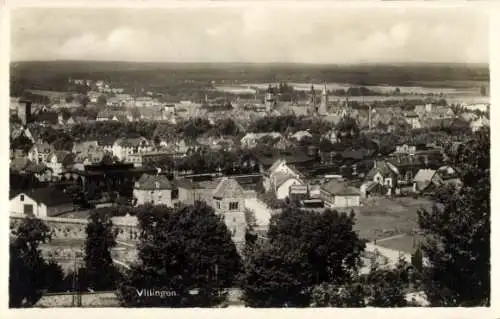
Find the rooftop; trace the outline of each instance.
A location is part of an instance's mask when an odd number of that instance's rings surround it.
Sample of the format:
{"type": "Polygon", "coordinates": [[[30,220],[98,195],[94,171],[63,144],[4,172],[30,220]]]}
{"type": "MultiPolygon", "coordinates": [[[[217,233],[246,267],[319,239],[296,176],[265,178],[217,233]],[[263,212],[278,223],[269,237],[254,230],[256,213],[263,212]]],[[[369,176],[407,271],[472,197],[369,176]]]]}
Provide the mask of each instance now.
{"type": "Polygon", "coordinates": [[[143,174],[136,183],[135,187],[133,188],[140,190],[153,190],[158,189],[163,190],[168,189],[172,189],[172,185],[168,179],[167,176],[163,175],[157,175],[143,174]]]}
{"type": "Polygon", "coordinates": [[[10,195],[11,199],[19,194],[24,194],[38,203],[42,203],[50,207],[68,204],[74,203],[73,202],[72,198],[63,192],[55,188],[47,187],[45,188],[39,188],[31,191],[25,192],[20,192],[14,193],[10,195]]]}
{"type": "Polygon", "coordinates": [[[245,197],[245,193],[243,189],[238,182],[234,179],[224,177],[219,183],[213,194],[214,197],[221,198],[243,198],[245,197]]]}
{"type": "Polygon", "coordinates": [[[329,193],[335,195],[359,195],[360,193],[358,189],[341,182],[334,180],[332,180],[327,183],[321,186],[321,189],[328,192],[329,193]]]}

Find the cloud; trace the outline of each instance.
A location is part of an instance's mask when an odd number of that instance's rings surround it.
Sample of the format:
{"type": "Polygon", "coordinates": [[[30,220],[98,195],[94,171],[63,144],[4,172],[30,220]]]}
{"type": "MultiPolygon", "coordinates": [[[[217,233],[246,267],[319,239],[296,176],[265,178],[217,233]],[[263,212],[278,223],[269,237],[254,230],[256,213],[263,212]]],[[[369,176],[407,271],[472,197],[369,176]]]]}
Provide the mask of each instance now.
{"type": "Polygon", "coordinates": [[[191,8],[130,10],[126,9],[88,9],[76,11],[71,9],[17,9],[12,14],[11,31],[11,53],[14,60],[76,59],[192,62],[299,62],[322,63],[391,62],[488,62],[488,18],[470,7],[454,10],[419,10],[348,8],[341,10],[328,10],[310,7],[269,8],[256,6],[247,8],[191,8]]]}

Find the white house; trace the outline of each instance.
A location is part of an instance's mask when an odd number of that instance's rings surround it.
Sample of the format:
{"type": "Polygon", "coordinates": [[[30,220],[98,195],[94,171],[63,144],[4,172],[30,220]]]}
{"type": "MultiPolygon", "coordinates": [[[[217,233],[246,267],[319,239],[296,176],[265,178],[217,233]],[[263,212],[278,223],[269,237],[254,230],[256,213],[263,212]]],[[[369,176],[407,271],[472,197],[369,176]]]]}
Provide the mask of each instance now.
{"type": "Polygon", "coordinates": [[[416,152],[416,146],[410,146],[406,144],[402,144],[404,145],[398,145],[397,144],[395,153],[402,154],[415,154],[416,152]]]}
{"type": "Polygon", "coordinates": [[[344,183],[336,180],[332,180],[327,183],[321,186],[320,191],[320,198],[325,202],[325,207],[334,208],[339,208],[360,207],[360,191],[353,187],[349,186],[344,183]]]}
{"type": "Polygon", "coordinates": [[[283,176],[279,173],[275,175],[275,179],[273,181],[275,189],[277,199],[283,200],[290,196],[292,186],[305,186],[304,182],[300,178],[288,175],[284,176],[283,176]]]}
{"type": "Polygon", "coordinates": [[[389,162],[381,160],[375,160],[374,163],[373,168],[367,173],[366,178],[367,181],[372,181],[380,185],[383,185],[387,190],[387,195],[393,195],[397,190],[397,184],[399,176],[399,172],[397,168],[389,162]]]}
{"type": "Polygon", "coordinates": [[[48,156],[54,151],[54,147],[50,145],[47,143],[38,143],[34,145],[33,145],[31,149],[29,150],[28,155],[28,159],[32,162],[38,164],[47,162],[48,156]]]}
{"type": "Polygon", "coordinates": [[[65,193],[54,188],[41,188],[28,192],[23,192],[15,194],[11,194],[9,210],[12,215],[23,216],[32,216],[42,218],[56,216],[73,210],[73,202],[72,198],[65,194],[65,193]]]}
{"type": "Polygon", "coordinates": [[[292,138],[297,139],[295,140],[300,141],[304,138],[312,138],[312,134],[310,132],[306,131],[299,131],[292,135],[292,138]]]}
{"type": "Polygon", "coordinates": [[[73,157],[72,153],[63,151],[55,151],[50,154],[47,159],[46,165],[52,170],[53,174],[53,176],[58,177],[62,175],[65,169],[66,164],[67,165],[72,164],[73,157]]]}
{"type": "Polygon", "coordinates": [[[134,184],[133,196],[136,201],[136,205],[140,205],[150,203],[154,205],[166,205],[172,208],[178,197],[178,190],[173,188],[166,175],[155,175],[143,174],[139,180],[134,184]]]}
{"type": "Polygon", "coordinates": [[[152,151],[153,148],[151,144],[147,139],[143,137],[138,138],[120,139],[116,140],[112,147],[113,156],[116,156],[120,161],[129,162],[129,155],[134,154],[148,152],[152,151]]]}
{"type": "Polygon", "coordinates": [[[290,190],[292,186],[305,185],[305,184],[301,175],[294,166],[288,165],[285,160],[279,159],[271,166],[267,172],[264,177],[264,188],[268,191],[272,189],[275,192],[278,199],[284,199],[290,196],[290,190]]]}

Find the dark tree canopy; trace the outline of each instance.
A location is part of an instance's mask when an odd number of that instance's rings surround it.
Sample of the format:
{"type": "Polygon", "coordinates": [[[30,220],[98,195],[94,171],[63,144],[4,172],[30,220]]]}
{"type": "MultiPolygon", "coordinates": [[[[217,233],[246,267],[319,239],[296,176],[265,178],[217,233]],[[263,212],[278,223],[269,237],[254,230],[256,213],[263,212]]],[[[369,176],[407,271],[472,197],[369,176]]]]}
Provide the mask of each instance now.
{"type": "Polygon", "coordinates": [[[436,195],[437,199],[441,206],[435,207],[430,211],[419,211],[419,225],[426,235],[426,240],[423,244],[422,250],[430,265],[428,268],[424,269],[426,282],[425,290],[431,304],[438,306],[489,306],[490,298],[490,144],[489,130],[480,130],[473,138],[465,142],[464,146],[453,160],[454,164],[460,170],[463,183],[463,187],[459,189],[451,189],[436,195]]]}
{"type": "Polygon", "coordinates": [[[46,224],[40,220],[35,218],[27,218],[22,220],[19,226],[14,232],[14,238],[11,238],[10,249],[9,286],[9,306],[17,308],[33,306],[40,298],[44,289],[56,289],[62,280],[62,271],[60,267],[53,262],[47,263],[43,258],[39,246],[50,238],[50,230],[46,224]]]}
{"type": "Polygon", "coordinates": [[[368,273],[355,276],[351,280],[336,284],[324,283],[315,287],[312,293],[313,306],[318,307],[402,307],[410,305],[406,299],[406,290],[410,279],[408,273],[408,264],[403,260],[399,260],[398,264],[394,268],[386,264],[380,262],[381,256],[373,256],[371,259],[370,271],[368,273]]]}
{"type": "Polygon", "coordinates": [[[117,278],[117,271],[114,266],[111,256],[111,250],[116,244],[115,238],[112,232],[112,222],[108,214],[94,210],[89,217],[89,222],[86,228],[87,238],[85,244],[85,256],[84,258],[85,264],[81,274],[85,279],[86,286],[95,290],[109,290],[115,288],[115,282],[117,278]]]}
{"type": "Polygon", "coordinates": [[[271,307],[294,306],[302,307],[310,305],[311,288],[324,282],[339,283],[349,280],[357,271],[360,264],[360,255],[364,249],[364,244],[353,230],[354,220],[354,214],[339,213],[328,209],[321,213],[312,212],[298,209],[291,204],[284,208],[282,213],[272,217],[268,234],[269,243],[261,247],[255,247],[246,261],[243,282],[244,298],[247,305],[261,307],[271,307]]]}
{"type": "Polygon", "coordinates": [[[141,228],[139,250],[139,262],[127,275],[120,288],[120,297],[124,306],[161,307],[177,307],[214,306],[224,301],[226,296],[220,289],[232,287],[240,270],[240,258],[232,241],[230,233],[221,218],[217,216],[212,208],[201,202],[197,202],[192,206],[182,207],[173,209],[163,206],[143,206],[137,214],[141,228]],[[159,289],[173,292],[174,296],[164,298],[156,297],[140,297],[137,291],[142,289],[159,289]],[[193,290],[198,290],[198,295],[190,294],[193,290]]]}

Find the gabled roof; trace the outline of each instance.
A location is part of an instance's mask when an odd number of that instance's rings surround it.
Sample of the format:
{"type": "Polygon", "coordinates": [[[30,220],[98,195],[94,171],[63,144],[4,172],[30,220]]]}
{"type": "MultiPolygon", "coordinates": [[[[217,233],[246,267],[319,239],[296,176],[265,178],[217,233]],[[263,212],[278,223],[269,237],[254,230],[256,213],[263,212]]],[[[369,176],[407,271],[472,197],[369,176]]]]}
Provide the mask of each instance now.
{"type": "Polygon", "coordinates": [[[245,197],[245,193],[243,189],[238,182],[234,179],[225,177],[221,180],[216,188],[213,193],[213,197],[218,198],[243,198],[245,197]]]}
{"type": "Polygon", "coordinates": [[[18,193],[14,195],[11,199],[16,196],[20,194],[24,194],[38,203],[42,203],[50,207],[68,204],[70,204],[73,202],[72,198],[65,193],[55,188],[49,187],[44,188],[39,188],[32,191],[18,193]]]}
{"type": "Polygon", "coordinates": [[[275,156],[269,157],[271,156],[258,155],[257,158],[260,163],[266,166],[268,165],[270,166],[275,163],[277,159],[283,159],[288,163],[286,164],[291,164],[306,163],[311,161],[315,159],[314,158],[310,156],[309,156],[304,152],[300,151],[296,152],[292,155],[285,155],[275,156]]]}
{"type": "Polygon", "coordinates": [[[321,189],[331,194],[336,195],[358,195],[360,194],[359,190],[353,187],[346,185],[345,183],[334,180],[332,180],[327,183],[321,186],[321,189]]]}
{"type": "Polygon", "coordinates": [[[367,175],[367,178],[372,179],[377,173],[378,172],[385,177],[386,176],[399,174],[385,161],[383,160],[377,160],[374,162],[374,166],[367,175]]]}
{"type": "Polygon", "coordinates": [[[295,176],[291,174],[284,173],[278,172],[273,175],[274,185],[277,189],[279,187],[286,182],[291,179],[295,179],[301,182],[300,177],[295,176]]]}
{"type": "Polygon", "coordinates": [[[183,178],[175,180],[175,184],[178,188],[191,189],[195,189],[196,187],[196,185],[191,181],[187,179],[183,178]]]}
{"type": "Polygon", "coordinates": [[[271,173],[275,170],[282,164],[286,164],[286,161],[284,159],[280,158],[281,159],[277,159],[271,166],[268,171],[271,173]]]}
{"type": "Polygon", "coordinates": [[[173,189],[172,185],[168,179],[167,176],[163,175],[155,175],[143,174],[136,183],[135,188],[134,186],[135,189],[144,190],[151,190],[160,189],[158,190],[173,189]]]}
{"type": "Polygon", "coordinates": [[[420,166],[424,164],[419,160],[419,158],[418,157],[410,155],[399,155],[389,159],[387,162],[393,165],[394,167],[399,168],[411,166],[420,166]]]}
{"type": "Polygon", "coordinates": [[[148,143],[147,139],[141,137],[139,138],[133,138],[121,139],[116,141],[117,144],[123,147],[137,147],[141,146],[143,142],[147,144],[149,144],[149,141],[148,143]]]}
{"type": "Polygon", "coordinates": [[[304,175],[298,170],[296,166],[291,164],[292,165],[287,165],[292,172],[298,176],[302,178],[304,175]]]}
{"type": "Polygon", "coordinates": [[[422,183],[431,181],[436,171],[431,169],[420,169],[415,176],[413,181],[418,183],[420,182],[422,183]]]}

